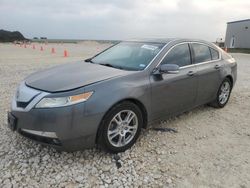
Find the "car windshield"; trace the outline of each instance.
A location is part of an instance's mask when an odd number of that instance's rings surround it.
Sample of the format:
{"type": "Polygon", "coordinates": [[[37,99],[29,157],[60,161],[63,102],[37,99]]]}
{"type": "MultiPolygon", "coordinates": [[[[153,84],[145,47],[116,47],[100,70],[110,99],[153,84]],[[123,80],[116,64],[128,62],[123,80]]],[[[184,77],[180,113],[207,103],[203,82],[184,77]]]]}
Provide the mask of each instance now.
{"type": "Polygon", "coordinates": [[[157,55],[164,45],[163,43],[135,42],[121,42],[105,51],[94,57],[90,60],[93,63],[99,64],[116,68],[127,70],[141,70],[145,69],[152,59],[157,55]]]}

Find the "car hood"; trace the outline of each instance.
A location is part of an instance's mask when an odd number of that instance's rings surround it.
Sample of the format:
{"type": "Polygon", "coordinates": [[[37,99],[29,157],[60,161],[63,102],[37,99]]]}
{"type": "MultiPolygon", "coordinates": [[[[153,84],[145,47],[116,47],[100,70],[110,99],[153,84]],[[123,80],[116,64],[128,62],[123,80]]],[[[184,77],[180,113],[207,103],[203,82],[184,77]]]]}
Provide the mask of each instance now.
{"type": "Polygon", "coordinates": [[[113,68],[96,64],[83,62],[78,62],[74,63],[70,63],[62,65],[57,66],[46,70],[34,73],[27,77],[25,80],[26,85],[33,88],[48,92],[58,92],[67,91],[85,86],[91,84],[109,79],[127,74],[132,71],[127,71],[113,68]]]}

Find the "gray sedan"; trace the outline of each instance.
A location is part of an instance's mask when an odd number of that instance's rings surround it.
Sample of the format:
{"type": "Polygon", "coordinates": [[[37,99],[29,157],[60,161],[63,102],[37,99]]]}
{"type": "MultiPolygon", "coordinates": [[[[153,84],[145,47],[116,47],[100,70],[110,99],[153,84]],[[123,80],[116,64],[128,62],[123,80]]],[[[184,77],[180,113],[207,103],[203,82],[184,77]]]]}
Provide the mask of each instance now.
{"type": "Polygon", "coordinates": [[[58,149],[70,151],[98,146],[110,152],[121,152],[131,147],[136,141],[142,129],[155,122],[184,112],[203,104],[209,104],[220,109],[227,104],[232,89],[235,83],[237,74],[237,64],[231,56],[213,44],[198,40],[174,39],[137,40],[121,42],[84,61],[62,65],[32,74],[21,83],[13,99],[11,110],[8,114],[8,124],[11,129],[26,137],[41,143],[53,146],[58,149]]]}

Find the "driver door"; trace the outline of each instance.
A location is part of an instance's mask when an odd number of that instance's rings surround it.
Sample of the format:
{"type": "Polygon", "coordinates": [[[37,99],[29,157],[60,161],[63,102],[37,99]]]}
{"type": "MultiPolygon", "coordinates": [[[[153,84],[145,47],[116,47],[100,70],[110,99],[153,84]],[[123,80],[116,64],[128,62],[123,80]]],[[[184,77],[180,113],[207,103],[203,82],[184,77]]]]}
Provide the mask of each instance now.
{"type": "Polygon", "coordinates": [[[192,64],[192,60],[191,55],[190,48],[188,43],[183,43],[177,45],[170,50],[162,61],[160,65],[165,64],[176,64],[180,67],[178,72],[173,73],[151,74],[150,79],[152,94],[152,113],[153,119],[158,119],[164,116],[170,116],[175,114],[180,113],[191,108],[195,106],[197,91],[198,82],[196,72],[196,66],[192,64]]]}

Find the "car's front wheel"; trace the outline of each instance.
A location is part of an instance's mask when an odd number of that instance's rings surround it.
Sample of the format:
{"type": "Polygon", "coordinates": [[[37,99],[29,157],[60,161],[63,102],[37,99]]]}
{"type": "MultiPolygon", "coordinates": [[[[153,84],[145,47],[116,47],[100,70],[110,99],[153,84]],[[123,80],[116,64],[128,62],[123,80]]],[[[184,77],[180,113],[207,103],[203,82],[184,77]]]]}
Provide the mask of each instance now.
{"type": "Polygon", "coordinates": [[[212,106],[218,108],[223,108],[227,103],[230,97],[231,92],[232,88],[232,84],[230,80],[231,79],[225,78],[221,84],[217,93],[217,95],[216,100],[209,104],[212,106]]]}
{"type": "Polygon", "coordinates": [[[107,113],[102,122],[100,126],[101,126],[98,133],[98,144],[105,149],[110,152],[115,153],[122,152],[126,150],[132,146],[136,141],[140,133],[142,127],[143,121],[143,117],[141,111],[138,106],[133,103],[125,101],[115,106],[107,113]]]}

